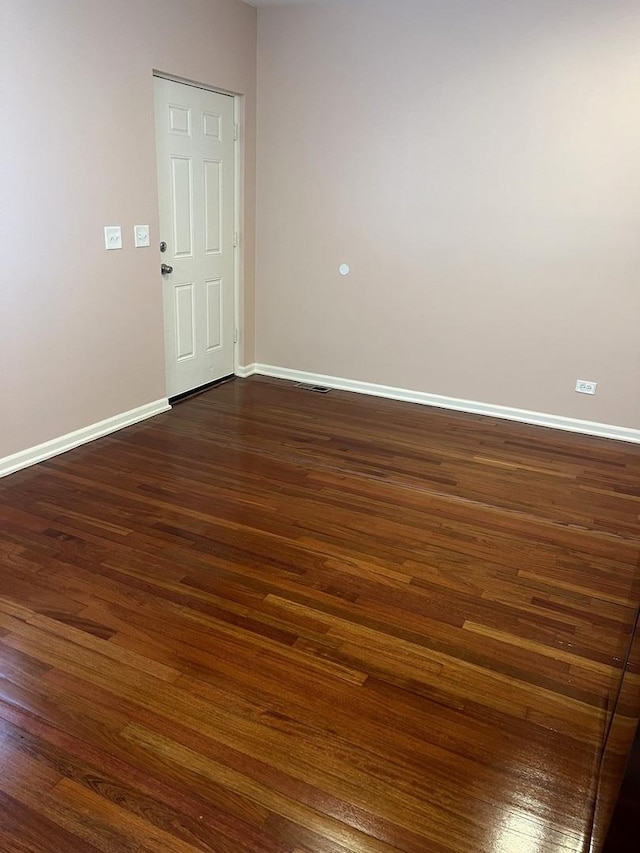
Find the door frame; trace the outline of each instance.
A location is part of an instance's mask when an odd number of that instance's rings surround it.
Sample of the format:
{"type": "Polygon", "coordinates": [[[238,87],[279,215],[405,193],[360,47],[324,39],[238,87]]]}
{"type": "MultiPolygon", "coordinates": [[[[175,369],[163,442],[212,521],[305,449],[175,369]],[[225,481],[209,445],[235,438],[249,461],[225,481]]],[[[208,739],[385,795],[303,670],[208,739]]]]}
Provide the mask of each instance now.
{"type": "MultiPolygon", "coordinates": [[[[243,327],[240,310],[242,302],[241,254],[240,249],[243,242],[243,233],[241,215],[244,211],[242,204],[242,194],[243,177],[241,173],[243,149],[241,145],[244,109],[244,96],[239,93],[188,79],[153,68],[151,80],[155,77],[231,97],[233,101],[234,126],[236,130],[234,134],[233,155],[234,184],[233,203],[233,222],[234,236],[233,259],[234,272],[233,277],[233,357],[234,375],[238,375],[238,369],[240,365],[240,341],[243,334],[243,327]]],[[[158,200],[158,222],[160,213],[158,200]]],[[[155,156],[157,171],[157,150],[155,156]]],[[[153,88],[150,96],[153,100],[153,88]]]]}

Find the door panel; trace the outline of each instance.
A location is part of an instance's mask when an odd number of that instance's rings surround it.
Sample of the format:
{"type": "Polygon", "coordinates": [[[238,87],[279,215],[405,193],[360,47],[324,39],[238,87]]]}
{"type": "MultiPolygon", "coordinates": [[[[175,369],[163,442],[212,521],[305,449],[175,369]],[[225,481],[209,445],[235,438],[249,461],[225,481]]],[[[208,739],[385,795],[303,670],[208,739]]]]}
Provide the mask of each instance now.
{"type": "Polygon", "coordinates": [[[234,217],[233,204],[234,182],[234,121],[233,98],[187,85],[155,77],[155,104],[161,239],[167,243],[167,250],[158,260],[174,268],[172,273],[162,276],[168,397],[172,397],[233,373],[234,365],[234,217]]]}
{"type": "Polygon", "coordinates": [[[194,287],[193,283],[177,285],[174,289],[175,331],[176,348],[175,357],[178,362],[188,358],[192,359],[195,355],[195,310],[194,287]]]}
{"type": "Polygon", "coordinates": [[[222,328],[222,280],[219,279],[206,282],[207,322],[207,350],[218,349],[222,344],[223,337],[222,328]]]}
{"type": "Polygon", "coordinates": [[[171,217],[173,237],[173,258],[193,256],[193,201],[192,178],[192,160],[185,158],[172,157],[170,161],[171,167],[171,217]]]}
{"type": "Polygon", "coordinates": [[[205,192],[205,252],[215,254],[221,252],[222,240],[222,212],[221,173],[221,161],[204,161],[205,192]]]}

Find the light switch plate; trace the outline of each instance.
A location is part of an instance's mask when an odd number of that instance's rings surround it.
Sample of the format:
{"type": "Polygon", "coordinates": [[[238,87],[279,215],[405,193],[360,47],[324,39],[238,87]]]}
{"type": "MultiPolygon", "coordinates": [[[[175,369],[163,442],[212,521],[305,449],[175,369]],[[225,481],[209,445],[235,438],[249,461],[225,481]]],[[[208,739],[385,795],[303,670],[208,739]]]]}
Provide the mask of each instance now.
{"type": "Polygon", "coordinates": [[[108,226],[104,228],[105,240],[105,247],[107,250],[122,249],[122,235],[120,226],[108,226]]]}
{"type": "Polygon", "coordinates": [[[134,241],[135,247],[148,247],[150,243],[149,225],[136,225],[134,228],[134,241]]]}

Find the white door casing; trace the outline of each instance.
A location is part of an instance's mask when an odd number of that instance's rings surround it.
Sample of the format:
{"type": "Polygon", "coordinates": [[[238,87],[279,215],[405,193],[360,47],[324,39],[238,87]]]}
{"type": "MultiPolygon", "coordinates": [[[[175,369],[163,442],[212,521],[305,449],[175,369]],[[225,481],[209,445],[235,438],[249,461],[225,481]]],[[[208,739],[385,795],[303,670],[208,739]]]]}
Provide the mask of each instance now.
{"type": "Polygon", "coordinates": [[[234,99],[230,96],[156,77],[155,84],[156,147],[159,198],[160,240],[166,242],[167,248],[157,261],[173,268],[173,273],[162,275],[167,383],[167,397],[173,397],[234,373],[234,99]]]}

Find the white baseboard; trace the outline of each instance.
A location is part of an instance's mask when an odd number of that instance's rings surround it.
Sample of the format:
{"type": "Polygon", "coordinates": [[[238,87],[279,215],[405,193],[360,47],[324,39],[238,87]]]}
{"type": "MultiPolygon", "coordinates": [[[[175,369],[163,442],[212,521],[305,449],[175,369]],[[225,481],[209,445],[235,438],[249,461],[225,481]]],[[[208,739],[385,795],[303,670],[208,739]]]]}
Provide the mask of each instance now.
{"type": "Polygon", "coordinates": [[[242,366],[238,365],[235,371],[235,375],[241,378],[247,378],[253,375],[257,372],[256,367],[258,366],[254,363],[246,366],[242,366]]]}
{"type": "Polygon", "coordinates": [[[2,477],[104,436],[168,410],[171,408],[167,399],[164,398],[99,422],[6,457],[0,459],[0,477],[2,477]]]}
{"type": "MultiPolygon", "coordinates": [[[[293,381],[325,386],[346,391],[504,419],[573,432],[640,444],[640,430],[537,412],[370,383],[258,363],[237,367],[236,376],[247,378],[255,374],[293,381]]],[[[168,399],[164,398],[0,459],[0,478],[166,411],[171,408],[168,399]]]]}
{"type": "Polygon", "coordinates": [[[520,409],[387,386],[285,368],[259,363],[255,363],[242,368],[243,374],[237,373],[246,377],[256,374],[282,379],[326,386],[331,388],[447,409],[488,416],[589,435],[636,443],[640,443],[640,430],[520,409]]]}

